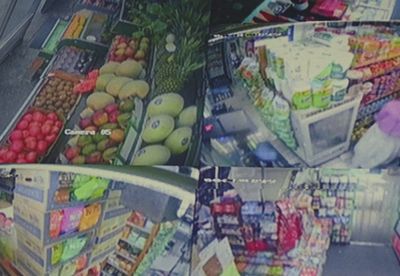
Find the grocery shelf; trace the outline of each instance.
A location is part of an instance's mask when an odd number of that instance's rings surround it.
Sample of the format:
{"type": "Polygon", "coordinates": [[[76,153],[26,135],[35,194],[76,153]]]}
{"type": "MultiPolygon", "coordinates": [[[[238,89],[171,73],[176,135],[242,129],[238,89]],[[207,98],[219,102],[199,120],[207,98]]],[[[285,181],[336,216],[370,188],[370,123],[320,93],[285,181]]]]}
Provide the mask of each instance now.
{"type": "Polygon", "coordinates": [[[372,64],[381,63],[387,61],[389,61],[393,59],[400,58],[400,54],[397,54],[395,55],[383,58],[377,60],[373,60],[360,64],[356,64],[351,67],[351,69],[361,69],[362,67],[366,67],[372,65],[372,64]]]}
{"type": "Polygon", "coordinates": [[[107,264],[108,264],[119,271],[125,274],[125,275],[129,275],[129,273],[116,265],[112,262],[108,260],[107,259],[107,264]]]}
{"type": "Polygon", "coordinates": [[[149,236],[150,232],[143,228],[133,223],[129,222],[128,221],[126,225],[136,229],[141,232],[145,234],[148,234],[149,236]]]}
{"type": "Polygon", "coordinates": [[[115,253],[116,255],[121,257],[133,263],[137,261],[136,260],[117,251],[115,251],[115,253]]]}

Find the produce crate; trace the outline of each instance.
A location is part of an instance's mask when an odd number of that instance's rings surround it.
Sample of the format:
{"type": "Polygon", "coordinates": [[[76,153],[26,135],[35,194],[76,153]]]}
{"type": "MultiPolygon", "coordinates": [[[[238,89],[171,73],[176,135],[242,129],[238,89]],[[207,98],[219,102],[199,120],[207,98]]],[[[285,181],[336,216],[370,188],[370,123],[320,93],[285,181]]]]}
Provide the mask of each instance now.
{"type": "MultiPolygon", "coordinates": [[[[36,95],[37,97],[41,92],[49,83],[55,79],[58,79],[66,81],[74,82],[75,84],[79,82],[82,78],[81,76],[75,75],[74,75],[60,71],[55,71],[53,72],[48,74],[46,79],[44,79],[44,80],[38,88],[36,95]]],[[[78,95],[74,105],[72,106],[70,110],[66,115],[64,114],[60,114],[57,109],[53,111],[55,112],[62,116],[67,122],[69,120],[76,108],[78,106],[81,99],[81,95],[78,95]]],[[[35,98],[31,104],[35,104],[36,96],[35,98]]]]}
{"type": "Polygon", "coordinates": [[[71,258],[62,261],[54,262],[54,258],[53,251],[54,245],[45,247],[41,247],[36,244],[34,240],[32,240],[28,232],[16,226],[18,240],[17,263],[20,262],[28,261],[29,267],[36,271],[40,271],[40,273],[35,275],[43,275],[52,271],[60,269],[62,265],[72,262],[81,256],[88,253],[92,250],[94,241],[93,231],[90,233],[83,234],[79,237],[85,237],[87,240],[83,248],[78,254],[71,258]]]}
{"type": "Polygon", "coordinates": [[[126,0],[122,0],[122,4],[119,15],[117,17],[115,21],[114,25],[112,29],[113,33],[125,35],[129,36],[133,33],[138,30],[138,27],[131,22],[127,20],[124,16],[126,12],[126,0]]]}
{"type": "Polygon", "coordinates": [[[30,205],[29,206],[34,209],[46,212],[47,211],[83,205],[101,201],[107,198],[108,188],[104,193],[103,197],[95,200],[84,202],[77,201],[73,202],[60,203],[55,200],[56,193],[61,186],[59,184],[60,172],[51,172],[40,170],[32,170],[20,169],[16,181],[15,196],[19,198],[30,205]]]}
{"type": "MultiPolygon", "coordinates": [[[[24,230],[29,235],[30,239],[33,243],[39,247],[41,247],[67,240],[67,239],[78,236],[82,234],[91,232],[101,223],[102,213],[96,222],[96,224],[89,229],[81,232],[75,232],[67,233],[57,237],[53,238],[51,236],[51,229],[52,225],[51,220],[51,216],[52,212],[43,213],[39,211],[24,203],[23,199],[15,197],[14,202],[14,219],[15,223],[19,228],[24,230]]],[[[101,212],[103,212],[103,207],[101,204],[101,212]]],[[[82,206],[90,206],[85,204],[82,206]]],[[[61,225],[61,221],[59,224],[61,225]]]]}
{"type": "MultiPolygon", "coordinates": [[[[80,37],[89,21],[91,16],[92,16],[93,12],[89,10],[84,9],[76,12],[72,15],[69,21],[68,26],[63,34],[62,39],[76,39],[80,37]],[[72,25],[74,23],[74,19],[80,16],[81,16],[85,18],[85,24],[81,30],[79,34],[79,36],[73,37],[69,37],[68,34],[69,29],[72,25]]],[[[77,28],[76,27],[74,31],[76,31],[77,28]]]]}
{"type": "Polygon", "coordinates": [[[103,45],[105,44],[101,42],[101,36],[105,29],[105,26],[108,20],[108,16],[104,14],[92,12],[92,13],[89,18],[87,23],[81,34],[80,39],[88,41],[91,43],[94,43],[103,45]],[[87,38],[90,36],[94,36],[96,40],[91,40],[87,38]]]}
{"type": "Polygon", "coordinates": [[[64,20],[58,19],[50,33],[45,40],[42,45],[41,48],[42,49],[40,55],[43,57],[50,58],[56,53],[58,45],[68,25],[68,22],[64,20]],[[50,44],[52,43],[53,45],[50,44]]]}
{"type": "MultiPolygon", "coordinates": [[[[199,162],[198,160],[202,141],[201,138],[202,131],[201,126],[202,126],[203,110],[205,87],[205,78],[203,78],[205,71],[204,69],[200,69],[198,73],[194,73],[191,79],[187,80],[182,91],[194,91],[192,94],[186,93],[187,94],[180,93],[184,100],[184,108],[194,105],[197,107],[197,123],[192,128],[192,137],[189,148],[186,152],[171,157],[167,164],[168,165],[188,165],[192,166],[199,162]]],[[[140,124],[138,138],[134,145],[133,152],[128,163],[132,164],[135,154],[144,146],[144,142],[142,140],[142,135],[147,121],[150,117],[146,113],[140,124]]],[[[149,98],[153,98],[157,97],[156,92],[155,80],[153,79],[150,90],[152,94],[150,94],[149,98]]],[[[144,109],[147,110],[147,105],[144,109]]]]}

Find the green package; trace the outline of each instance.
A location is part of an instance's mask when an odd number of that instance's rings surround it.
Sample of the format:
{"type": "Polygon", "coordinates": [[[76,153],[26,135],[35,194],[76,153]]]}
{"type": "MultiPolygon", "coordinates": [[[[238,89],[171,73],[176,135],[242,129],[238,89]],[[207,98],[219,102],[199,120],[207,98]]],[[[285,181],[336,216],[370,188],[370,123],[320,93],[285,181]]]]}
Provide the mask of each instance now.
{"type": "Polygon", "coordinates": [[[59,243],[61,244],[56,244],[52,249],[51,260],[51,264],[54,265],[58,264],[60,261],[63,253],[64,245],[63,243],[59,243]]]}
{"type": "Polygon", "coordinates": [[[88,240],[88,236],[81,236],[79,237],[75,237],[65,241],[63,253],[61,259],[63,262],[75,257],[79,255],[85,246],[88,240]]]}
{"type": "Polygon", "coordinates": [[[104,191],[108,188],[108,185],[109,181],[104,179],[98,178],[93,178],[87,182],[79,184],[77,188],[73,191],[73,198],[77,201],[85,201],[89,199],[96,199],[103,196],[104,191]]]}

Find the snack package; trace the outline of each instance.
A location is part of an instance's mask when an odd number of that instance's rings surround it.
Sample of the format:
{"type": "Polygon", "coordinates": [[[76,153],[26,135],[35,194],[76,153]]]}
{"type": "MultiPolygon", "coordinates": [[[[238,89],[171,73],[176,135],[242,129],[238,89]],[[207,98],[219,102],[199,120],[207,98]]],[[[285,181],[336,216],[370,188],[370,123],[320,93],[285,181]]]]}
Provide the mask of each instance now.
{"type": "Polygon", "coordinates": [[[50,215],[50,237],[52,238],[56,238],[60,235],[61,231],[62,222],[63,218],[63,212],[62,210],[58,210],[56,211],[52,211],[50,215]]]}
{"type": "Polygon", "coordinates": [[[56,203],[60,204],[63,203],[68,203],[70,199],[70,188],[59,188],[55,193],[54,199],[56,203]]]}
{"type": "Polygon", "coordinates": [[[76,261],[76,272],[78,272],[84,270],[88,264],[88,259],[87,255],[82,255],[84,256],[80,256],[76,261]]]}
{"type": "Polygon", "coordinates": [[[59,243],[59,244],[54,245],[52,249],[51,260],[51,264],[54,265],[58,264],[60,261],[63,253],[64,245],[63,243],[59,243]]]}
{"type": "Polygon", "coordinates": [[[88,236],[82,235],[84,236],[80,236],[69,239],[65,241],[63,253],[61,259],[63,262],[75,257],[79,255],[85,246],[88,240],[88,236]]]}
{"type": "Polygon", "coordinates": [[[89,199],[94,199],[101,198],[104,194],[105,191],[108,187],[109,181],[105,179],[97,178],[93,178],[86,182],[78,182],[74,183],[74,185],[73,198],[77,201],[85,201],[89,199]]]}
{"type": "Polygon", "coordinates": [[[63,266],[60,272],[60,275],[67,276],[74,276],[77,269],[76,268],[76,263],[74,262],[70,262],[72,263],[68,263],[63,266]]]}
{"type": "Polygon", "coordinates": [[[79,227],[79,231],[82,232],[87,230],[95,226],[97,223],[101,215],[101,208],[102,208],[100,203],[96,203],[85,207],[80,221],[79,227]]]}
{"type": "Polygon", "coordinates": [[[83,212],[84,207],[73,207],[75,208],[70,208],[64,209],[64,213],[62,222],[61,227],[61,233],[63,234],[67,234],[72,233],[78,230],[83,212]]]}

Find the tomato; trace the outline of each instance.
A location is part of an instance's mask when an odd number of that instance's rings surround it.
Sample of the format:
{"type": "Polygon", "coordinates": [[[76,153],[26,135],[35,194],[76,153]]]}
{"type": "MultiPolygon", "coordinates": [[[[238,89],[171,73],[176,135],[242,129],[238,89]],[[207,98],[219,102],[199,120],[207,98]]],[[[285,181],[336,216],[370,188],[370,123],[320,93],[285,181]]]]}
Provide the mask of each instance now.
{"type": "Polygon", "coordinates": [[[17,155],[17,159],[25,159],[25,153],[20,153],[17,155]]]}
{"type": "Polygon", "coordinates": [[[33,115],[30,113],[28,113],[23,116],[23,120],[27,120],[25,121],[29,122],[33,121],[33,115]]]}
{"type": "Polygon", "coordinates": [[[37,139],[34,137],[29,137],[25,139],[25,145],[27,149],[32,150],[36,150],[37,144],[37,139]]]}
{"type": "Polygon", "coordinates": [[[55,126],[60,128],[61,129],[63,125],[62,121],[56,121],[55,126]]]}
{"type": "Polygon", "coordinates": [[[21,140],[23,138],[23,134],[21,130],[15,130],[11,133],[10,138],[11,141],[21,140]]]}
{"type": "Polygon", "coordinates": [[[45,139],[49,144],[51,144],[57,139],[57,135],[53,134],[46,136],[45,139]]]}
{"type": "Polygon", "coordinates": [[[12,151],[8,151],[5,156],[5,161],[9,163],[14,163],[16,160],[17,155],[16,153],[12,151]]]}
{"type": "Polygon", "coordinates": [[[47,116],[46,116],[48,120],[55,121],[59,120],[58,119],[58,117],[56,113],[54,112],[50,112],[52,113],[47,114],[47,116]]]}
{"type": "Polygon", "coordinates": [[[51,133],[54,134],[58,134],[60,132],[60,128],[56,126],[55,126],[51,129],[51,133]]]}
{"type": "Polygon", "coordinates": [[[37,122],[44,122],[42,121],[46,118],[45,117],[42,112],[38,111],[35,111],[33,114],[33,120],[37,122]]]}
{"type": "Polygon", "coordinates": [[[17,128],[19,130],[23,130],[27,129],[29,125],[28,121],[24,120],[22,120],[18,123],[17,128]]]}
{"type": "Polygon", "coordinates": [[[30,135],[28,130],[24,130],[22,131],[23,137],[24,138],[30,137],[28,136],[30,135]]]}
{"type": "Polygon", "coordinates": [[[41,132],[45,135],[49,134],[51,132],[52,128],[50,124],[46,124],[46,122],[41,128],[41,132]]]}
{"type": "Polygon", "coordinates": [[[8,152],[8,148],[0,148],[0,158],[4,158],[4,157],[7,153],[8,152]]]}
{"type": "Polygon", "coordinates": [[[16,162],[18,164],[24,164],[28,163],[25,158],[18,158],[16,162]]]}
{"type": "Polygon", "coordinates": [[[39,154],[45,154],[48,148],[48,142],[47,142],[43,140],[44,141],[39,141],[37,144],[37,150],[39,154]]]}
{"type": "Polygon", "coordinates": [[[29,163],[36,163],[38,160],[38,156],[36,152],[29,152],[26,156],[26,161],[29,163]]]}
{"type": "Polygon", "coordinates": [[[53,126],[54,125],[54,121],[48,119],[44,122],[44,126],[45,125],[53,126]]]}
{"type": "Polygon", "coordinates": [[[30,135],[34,137],[36,137],[41,134],[41,130],[40,127],[33,125],[35,126],[30,126],[29,131],[30,135]]]}
{"type": "Polygon", "coordinates": [[[24,149],[24,142],[21,140],[17,140],[13,142],[10,147],[10,150],[16,153],[21,153],[24,149]]]}

